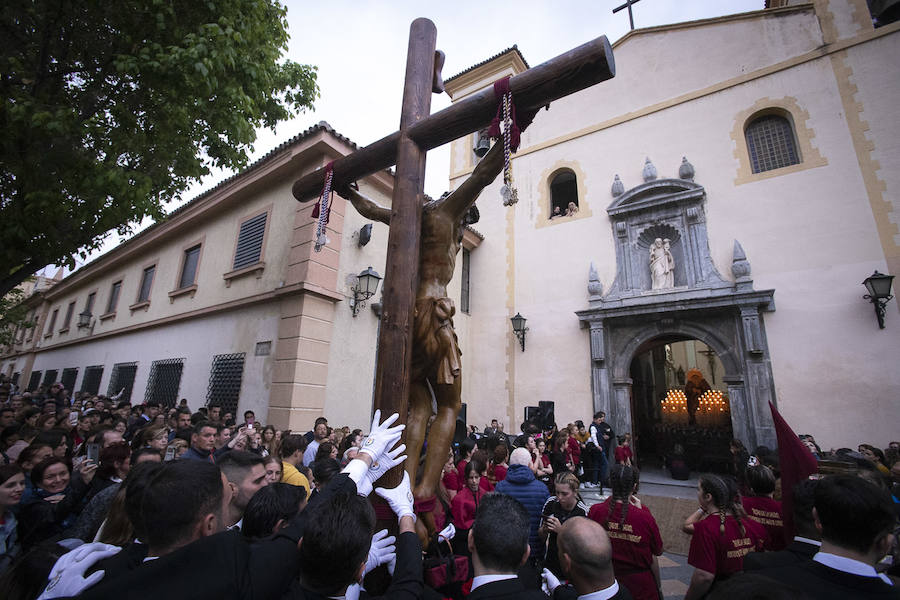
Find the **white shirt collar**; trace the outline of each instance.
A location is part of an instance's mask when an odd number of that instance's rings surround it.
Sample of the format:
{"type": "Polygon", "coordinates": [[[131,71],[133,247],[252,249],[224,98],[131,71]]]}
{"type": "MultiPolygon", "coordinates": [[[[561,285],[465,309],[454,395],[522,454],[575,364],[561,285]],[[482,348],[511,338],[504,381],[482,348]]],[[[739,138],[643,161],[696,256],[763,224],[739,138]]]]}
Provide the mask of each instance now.
{"type": "Polygon", "coordinates": [[[890,579],[877,573],[873,566],[863,562],[829,553],[819,551],[814,555],[813,560],[830,568],[850,574],[866,577],[877,577],[887,582],[888,584],[893,585],[890,579]]]}
{"type": "Polygon", "coordinates": [[[821,547],[821,541],[803,537],[801,536],[794,536],[793,540],[799,542],[817,546],[817,547],[821,547]]]}
{"type": "Polygon", "coordinates": [[[487,575],[474,576],[471,591],[473,591],[477,588],[483,585],[497,581],[510,579],[514,579],[518,576],[515,574],[491,574],[487,575]]]}
{"type": "Polygon", "coordinates": [[[619,586],[616,580],[612,585],[606,588],[584,595],[578,596],[578,600],[607,600],[615,596],[619,590],[619,586]]]}

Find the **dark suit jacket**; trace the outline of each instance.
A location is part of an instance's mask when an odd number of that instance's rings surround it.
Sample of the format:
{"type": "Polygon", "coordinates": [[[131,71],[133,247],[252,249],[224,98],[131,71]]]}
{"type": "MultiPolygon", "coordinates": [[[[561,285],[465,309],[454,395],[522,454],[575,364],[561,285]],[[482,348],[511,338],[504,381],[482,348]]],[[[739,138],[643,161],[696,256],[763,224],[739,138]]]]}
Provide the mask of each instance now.
{"type": "Polygon", "coordinates": [[[752,571],[771,568],[789,566],[812,559],[815,554],[819,551],[819,546],[799,541],[793,541],[786,549],[774,552],[751,552],[744,557],[743,564],[744,571],[752,571]]]}
{"type": "MultiPolygon", "coordinates": [[[[253,543],[248,542],[238,530],[227,531],[203,538],[158,559],[144,563],[115,577],[110,574],[78,597],[84,600],[106,600],[110,598],[127,598],[131,600],[242,600],[248,598],[278,598],[287,590],[299,571],[297,544],[303,533],[310,505],[285,528],[272,537],[253,543]]],[[[310,503],[327,502],[337,493],[356,493],[356,486],[345,473],[334,477],[322,493],[310,503]]]]}
{"type": "MultiPolygon", "coordinates": [[[[554,591],[552,598],[554,600],[577,600],[578,594],[574,587],[570,585],[559,585],[554,591]]],[[[615,595],[611,597],[611,600],[633,600],[632,595],[623,585],[619,584],[619,590],[615,595]]]]}
{"type": "MultiPolygon", "coordinates": [[[[380,598],[395,600],[415,600],[423,597],[423,576],[421,544],[417,535],[411,531],[398,535],[396,546],[397,561],[391,583],[383,596],[370,596],[365,590],[359,595],[361,600],[380,598]]],[[[294,600],[328,600],[325,596],[307,589],[300,585],[294,587],[285,599],[290,598],[294,600]]]]}
{"type": "Polygon", "coordinates": [[[512,600],[547,600],[548,596],[544,594],[541,590],[527,589],[518,578],[497,581],[483,585],[472,591],[467,600],[503,599],[512,600]]]}
{"type": "Polygon", "coordinates": [[[900,590],[888,584],[879,578],[854,575],[828,567],[820,563],[811,560],[786,567],[768,569],[760,574],[804,593],[809,597],[818,600],[874,600],[885,599],[900,600],[900,590]]]}

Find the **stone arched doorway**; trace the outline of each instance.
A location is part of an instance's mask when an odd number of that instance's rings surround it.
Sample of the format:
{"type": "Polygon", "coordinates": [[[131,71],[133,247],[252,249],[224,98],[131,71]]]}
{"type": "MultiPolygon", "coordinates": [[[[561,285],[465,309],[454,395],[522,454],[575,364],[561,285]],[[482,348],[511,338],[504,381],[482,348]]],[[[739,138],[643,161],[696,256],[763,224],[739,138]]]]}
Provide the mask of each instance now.
{"type": "Polygon", "coordinates": [[[607,209],[615,241],[617,276],[605,295],[593,264],[588,279],[589,308],[576,312],[582,326],[590,331],[590,357],[594,410],[603,410],[616,433],[634,432],[631,366],[636,355],[655,339],[697,339],[711,349],[721,361],[723,386],[728,390],[733,435],[749,447],[764,444],[774,447],[775,437],[768,402],[774,402],[774,385],[762,312],[774,310],[774,290],[754,291],[749,263],[740,244],[735,241],[731,269],[734,280],[722,278],[710,256],[705,211],[705,188],[692,181],[693,169],[684,170],[687,178],[659,179],[645,168],[644,183],[628,190],[618,181],[612,186],[613,201],[607,209]],[[651,245],[664,245],[674,277],[661,287],[652,281],[655,250],[651,245]]]}

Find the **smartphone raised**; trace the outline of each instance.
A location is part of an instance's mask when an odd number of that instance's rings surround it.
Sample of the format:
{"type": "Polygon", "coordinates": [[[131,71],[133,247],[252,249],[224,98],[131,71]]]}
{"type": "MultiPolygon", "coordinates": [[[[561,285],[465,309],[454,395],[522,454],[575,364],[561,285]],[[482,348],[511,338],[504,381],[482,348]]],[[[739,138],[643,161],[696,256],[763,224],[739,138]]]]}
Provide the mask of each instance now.
{"type": "Polygon", "coordinates": [[[87,459],[92,461],[95,464],[99,464],[99,456],[100,448],[99,444],[93,443],[95,444],[87,444],[87,459]]]}
{"type": "Polygon", "coordinates": [[[175,456],[175,451],[176,451],[175,447],[167,447],[164,460],[166,462],[174,460],[175,456]]]}

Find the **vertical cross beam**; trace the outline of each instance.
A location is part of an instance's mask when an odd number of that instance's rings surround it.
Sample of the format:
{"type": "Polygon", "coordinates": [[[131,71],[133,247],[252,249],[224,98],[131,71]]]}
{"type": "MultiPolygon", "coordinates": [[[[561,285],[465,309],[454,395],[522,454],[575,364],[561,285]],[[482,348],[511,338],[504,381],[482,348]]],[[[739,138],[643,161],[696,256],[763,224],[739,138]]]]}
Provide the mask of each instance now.
{"type": "Polygon", "coordinates": [[[430,115],[431,98],[436,44],[436,28],[430,20],[419,18],[411,24],[397,155],[395,184],[393,193],[383,294],[383,302],[377,360],[374,404],[385,416],[396,412],[400,414],[402,422],[406,421],[410,381],[412,337],[416,292],[418,281],[420,235],[423,200],[426,151],[418,146],[408,135],[408,127],[430,115]]]}

